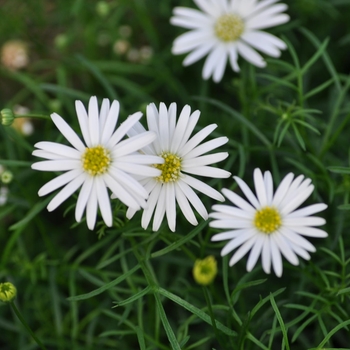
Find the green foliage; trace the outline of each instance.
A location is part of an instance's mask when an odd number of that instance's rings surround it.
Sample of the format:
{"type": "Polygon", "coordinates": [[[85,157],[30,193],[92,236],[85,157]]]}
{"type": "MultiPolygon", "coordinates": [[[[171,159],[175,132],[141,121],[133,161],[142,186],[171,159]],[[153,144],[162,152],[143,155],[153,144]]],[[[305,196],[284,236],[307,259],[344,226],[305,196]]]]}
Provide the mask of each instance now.
{"type": "MultiPolygon", "coordinates": [[[[295,0],[289,4],[290,23],[271,30],[286,42],[287,48],[280,58],[267,58],[267,68],[259,69],[240,59],[241,73],[235,73],[228,68],[220,85],[201,79],[201,62],[185,68],[181,65],[182,58],[171,55],[171,43],[181,31],[168,23],[175,6],[193,6],[193,1],[141,1],[137,0],[83,1],[4,0],[1,4],[0,46],[11,39],[21,39],[29,45],[29,65],[21,70],[11,70],[0,64],[0,109],[26,107],[34,129],[31,135],[23,134],[12,126],[0,125],[0,164],[13,172],[14,178],[8,186],[8,202],[0,207],[0,282],[10,281],[18,288],[14,308],[0,304],[0,350],[32,350],[42,348],[57,350],[107,350],[111,349],[172,350],[231,350],[350,349],[350,273],[349,269],[350,257],[350,192],[349,135],[350,131],[349,22],[350,0],[295,0]],[[78,224],[74,218],[75,197],[69,199],[53,213],[48,213],[45,208],[52,197],[38,198],[37,191],[54,175],[31,170],[33,144],[42,140],[62,141],[62,137],[48,117],[53,112],[59,113],[74,129],[78,129],[74,106],[76,98],[86,103],[92,95],[121,101],[121,121],[151,102],[177,102],[179,108],[186,104],[201,111],[198,129],[216,122],[215,137],[227,136],[229,141],[222,149],[230,154],[223,167],[235,175],[249,179],[255,167],[271,171],[276,184],[289,172],[310,177],[316,188],[312,200],[327,203],[325,231],[330,235],[324,241],[311,239],[317,250],[310,261],[302,261],[295,267],[285,261],[283,278],[263,274],[260,266],[248,273],[245,267],[246,259],[229,268],[227,257],[219,257],[223,244],[210,242],[213,231],[201,217],[198,226],[192,227],[179,212],[176,233],[170,233],[164,224],[158,232],[141,229],[139,213],[130,221],[125,218],[126,208],[120,204],[114,208],[114,226],[108,229],[100,219],[94,232],[88,231],[84,220],[78,224]],[[196,284],[192,277],[193,262],[210,254],[218,260],[219,274],[207,290],[196,284]],[[129,49],[124,53],[119,46],[124,43],[129,49]]],[[[212,179],[207,183],[217,189],[225,188],[236,189],[232,179],[212,179]]],[[[203,197],[204,206],[209,210],[214,201],[203,197]]]]}

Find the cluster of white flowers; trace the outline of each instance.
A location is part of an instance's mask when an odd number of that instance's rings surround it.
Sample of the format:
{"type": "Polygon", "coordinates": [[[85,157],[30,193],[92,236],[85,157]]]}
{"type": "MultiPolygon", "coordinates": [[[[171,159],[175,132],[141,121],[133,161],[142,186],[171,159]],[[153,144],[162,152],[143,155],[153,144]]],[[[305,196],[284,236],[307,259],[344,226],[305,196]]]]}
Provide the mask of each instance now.
{"type": "MultiPolygon", "coordinates": [[[[175,231],[177,206],[191,225],[198,225],[194,210],[205,220],[212,218],[209,227],[227,230],[212,237],[212,241],[228,241],[220,254],[225,255],[239,247],[230,260],[231,267],[250,250],[246,269],[251,272],[261,254],[263,271],[271,273],[271,264],[277,277],[283,275],[282,255],[293,265],[299,265],[298,256],[308,260],[315,247],[302,236],[325,238],[328,233],[315,227],[325,224],[324,218],[309,216],[326,209],[327,205],[320,203],[297,209],[311,194],[314,189],[311,180],[291,173],[286,175],[274,194],[272,175],[268,170],[263,174],[259,168],[254,171],[255,196],[243,180],[234,176],[236,182],[247,198],[249,203],[231,190],[223,189],[221,194],[206,183],[196,178],[197,175],[212,178],[227,178],[231,175],[228,171],[210,166],[227,158],[228,152],[210,153],[228,142],[228,137],[219,137],[202,143],[218,125],[211,124],[194,134],[201,113],[197,110],[193,112],[187,104],[178,114],[176,102],[167,107],[163,102],[158,107],[152,103],[147,106],[146,119],[148,131],[140,122],[143,113],[137,111],[117,127],[119,112],[119,102],[104,99],[99,110],[97,97],[91,97],[87,111],[80,100],[76,102],[76,110],[83,142],[63,118],[54,113],[50,118],[71,146],[50,142],[38,142],[33,155],[47,160],[34,163],[31,168],[42,171],[65,171],[39,189],[39,197],[61,188],[48,205],[48,210],[52,211],[80,188],[75,211],[75,219],[80,222],[86,209],[87,228],[94,229],[99,210],[106,226],[113,226],[112,199],[118,198],[127,208],[126,218],[131,219],[138,210],[143,210],[141,225],[146,230],[153,216],[152,230],[158,232],[165,216],[170,231],[175,231]],[[222,203],[226,197],[234,206],[214,204],[209,215],[196,191],[222,203]]],[[[207,79],[212,76],[215,82],[221,81],[228,59],[234,71],[239,71],[238,54],[257,67],[265,67],[264,58],[255,49],[276,58],[287,45],[276,37],[260,30],[288,22],[289,16],[283,13],[288,7],[284,4],[276,4],[277,0],[193,0],[201,11],[182,7],[175,8],[171,23],[191,30],[175,40],[172,50],[174,54],[190,53],[184,60],[184,65],[190,65],[208,54],[203,70],[203,78],[207,79]]]]}

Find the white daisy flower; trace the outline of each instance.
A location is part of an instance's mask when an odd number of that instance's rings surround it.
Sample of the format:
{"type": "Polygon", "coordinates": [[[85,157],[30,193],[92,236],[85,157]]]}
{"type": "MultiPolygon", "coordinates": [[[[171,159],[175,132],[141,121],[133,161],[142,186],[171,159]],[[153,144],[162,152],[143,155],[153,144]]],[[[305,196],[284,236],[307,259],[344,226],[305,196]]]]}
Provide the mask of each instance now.
{"type": "Polygon", "coordinates": [[[53,142],[40,142],[34,145],[39,149],[33,152],[34,156],[48,159],[32,164],[33,169],[43,171],[66,171],[46,184],[39,189],[39,196],[43,196],[59,188],[64,186],[49,203],[47,208],[50,212],[55,209],[78,189],[82,186],[77,201],[75,213],[76,219],[79,223],[86,207],[87,227],[92,230],[95,225],[98,207],[106,226],[113,226],[111,205],[107,189],[108,187],[124,204],[136,210],[145,207],[148,193],[131,175],[138,174],[146,174],[150,176],[159,176],[161,172],[149,164],[162,163],[163,159],[155,156],[135,154],[135,152],[152,142],[156,136],[154,132],[144,132],[128,139],[122,140],[126,134],[142,116],[141,111],[132,115],[115,130],[119,113],[119,102],[114,100],[111,106],[108,99],[104,99],[99,113],[97,98],[92,96],[89,102],[88,113],[81,101],[76,101],[76,110],[81,131],[85,144],[81,140],[69,125],[58,114],[53,113],[51,117],[56,126],[72,147],[53,142]]]}
{"type": "Polygon", "coordinates": [[[173,42],[172,53],[177,55],[190,52],[183,62],[184,67],[192,64],[208,54],[202,73],[203,79],[209,79],[212,75],[215,82],[219,82],[223,76],[227,61],[229,60],[233,70],[239,72],[239,67],[237,61],[239,55],[254,65],[260,67],[265,67],[266,63],[262,57],[255,49],[273,57],[279,57],[281,49],[286,49],[286,44],[275,36],[260,30],[282,24],[289,21],[289,15],[281,13],[287,9],[286,4],[274,4],[279,0],[193,0],[201,11],[184,7],[177,7],[173,10],[174,15],[170,20],[171,24],[191,30],[179,37],[173,42]]]}
{"type": "MultiPolygon", "coordinates": [[[[165,104],[161,103],[158,111],[154,103],[147,106],[147,122],[149,130],[155,132],[157,137],[153,143],[141,150],[146,154],[153,156],[161,156],[164,160],[164,164],[155,166],[162,171],[161,176],[152,176],[146,175],[138,178],[150,194],[147,202],[148,206],[144,209],[142,217],[142,227],[146,230],[154,212],[153,227],[153,232],[158,230],[165,215],[171,231],[175,231],[176,223],[176,201],[186,218],[193,226],[198,224],[191,206],[199,213],[205,221],[208,217],[207,211],[194,189],[218,201],[223,201],[224,197],[217,191],[205,183],[190,175],[197,175],[214,178],[226,178],[230,176],[229,172],[208,165],[227,159],[228,153],[223,152],[206,155],[203,154],[211,151],[228,142],[227,137],[219,137],[199,145],[217,126],[216,124],[209,125],[190,138],[200,116],[200,111],[196,110],[192,114],[190,106],[186,105],[182,110],[177,121],[177,103],[172,103],[168,110],[165,104]]],[[[138,122],[129,132],[129,137],[145,131],[144,127],[138,122]]],[[[136,211],[131,208],[127,212],[127,217],[131,218],[136,211]]]]}
{"type": "Polygon", "coordinates": [[[261,254],[263,270],[269,275],[271,262],[275,273],[279,278],[282,274],[282,263],[281,254],[293,265],[299,265],[298,255],[307,260],[311,259],[308,252],[316,252],[315,247],[307,240],[303,236],[323,238],[328,236],[326,232],[313,226],[320,226],[325,224],[325,219],[309,215],[325,210],[328,205],[321,203],[315,204],[296,210],[311,194],[314,189],[310,179],[306,179],[301,175],[295,178],[293,173],[289,173],[283,180],[273,195],[273,183],[271,174],[268,170],[263,175],[259,168],[254,170],[254,180],[256,197],[244,181],[235,176],[235,180],[249,201],[249,203],[233,192],[227,189],[222,189],[223,194],[236,206],[222,205],[215,205],[211,208],[217,212],[212,212],[209,216],[214,219],[209,225],[214,228],[229,229],[228,231],[214,235],[212,241],[230,240],[222,250],[221,255],[226,255],[240,246],[230,260],[230,267],[238,261],[251,249],[247,264],[247,272],[252,270],[261,254]]]}

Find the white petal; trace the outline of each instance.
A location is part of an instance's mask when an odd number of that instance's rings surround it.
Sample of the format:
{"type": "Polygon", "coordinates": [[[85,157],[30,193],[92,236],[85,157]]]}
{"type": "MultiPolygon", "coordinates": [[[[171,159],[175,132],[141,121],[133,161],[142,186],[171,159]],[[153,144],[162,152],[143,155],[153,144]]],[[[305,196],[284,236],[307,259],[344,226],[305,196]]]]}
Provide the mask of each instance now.
{"type": "Polygon", "coordinates": [[[168,150],[170,145],[169,138],[170,138],[169,131],[169,118],[167,109],[164,103],[160,103],[159,110],[159,141],[162,145],[163,149],[168,150]]]}
{"type": "Polygon", "coordinates": [[[195,189],[200,192],[214,199],[219,201],[223,201],[225,200],[223,196],[217,191],[208,185],[201,181],[191,176],[186,175],[181,178],[182,182],[183,181],[187,183],[187,184],[195,189]]]}
{"type": "MultiPolygon", "coordinates": [[[[232,230],[217,234],[211,237],[211,241],[217,241],[230,240],[237,237],[241,235],[245,235],[247,231],[247,229],[242,229],[238,230],[232,230]]],[[[209,225],[210,227],[210,224],[209,225]]]]}
{"type": "Polygon", "coordinates": [[[281,277],[282,276],[283,268],[281,254],[277,245],[274,240],[270,238],[270,245],[272,262],[273,268],[277,277],[281,277]]]}
{"type": "Polygon", "coordinates": [[[87,205],[86,212],[86,217],[88,228],[91,230],[93,230],[95,226],[97,214],[98,201],[97,200],[97,190],[95,184],[93,184],[87,205]]]}
{"type": "Polygon", "coordinates": [[[311,252],[315,252],[317,250],[316,249],[310,242],[300,235],[296,233],[296,231],[292,228],[281,227],[279,231],[287,240],[293,243],[293,245],[297,245],[311,252]]]}
{"type": "Polygon", "coordinates": [[[280,14],[270,18],[265,16],[262,16],[258,18],[256,17],[252,18],[249,22],[246,23],[247,27],[247,28],[252,29],[258,30],[268,28],[282,24],[288,22],[290,18],[287,14],[280,14]]]}
{"type": "Polygon", "coordinates": [[[256,168],[254,171],[254,181],[255,189],[257,196],[259,202],[261,207],[263,207],[267,205],[268,204],[267,200],[267,196],[264,179],[262,173],[260,169],[256,168]]]}
{"type": "Polygon", "coordinates": [[[266,66],[266,63],[260,54],[258,53],[249,46],[247,45],[242,41],[238,41],[237,44],[237,49],[239,54],[246,60],[252,64],[258,67],[262,68],[266,66]]]}
{"type": "Polygon", "coordinates": [[[203,79],[207,80],[208,79],[213,75],[216,68],[216,65],[218,61],[221,57],[224,52],[225,55],[225,51],[223,49],[222,45],[217,44],[213,49],[208,56],[205,61],[203,69],[202,74],[203,79]]]}
{"type": "Polygon", "coordinates": [[[80,191],[76,205],[75,216],[76,222],[80,222],[84,211],[88,201],[90,197],[91,190],[94,182],[94,178],[90,176],[84,175],[86,176],[86,178],[84,182],[80,191]]]}
{"type": "Polygon", "coordinates": [[[31,168],[36,170],[43,171],[63,171],[77,169],[82,169],[82,164],[80,160],[72,160],[69,159],[65,160],[55,160],[43,161],[37,162],[31,165],[31,168]]]}
{"type": "MultiPolygon", "coordinates": [[[[226,214],[228,217],[235,218],[244,218],[250,220],[252,219],[252,217],[251,213],[248,212],[238,208],[227,205],[217,204],[212,206],[212,210],[215,210],[219,212],[220,213],[226,214]]],[[[216,213],[210,213],[209,217],[215,217],[212,215],[216,213]]]]}
{"type": "Polygon", "coordinates": [[[88,124],[91,141],[92,146],[97,146],[100,142],[100,130],[99,117],[98,102],[96,96],[92,96],[89,101],[88,112],[89,117],[88,120],[88,124]]]}
{"type": "Polygon", "coordinates": [[[38,193],[39,196],[43,196],[65,185],[69,182],[76,178],[76,177],[82,175],[83,171],[79,169],[74,169],[58,176],[41,187],[38,193]]]}
{"type": "Polygon", "coordinates": [[[185,159],[195,158],[196,157],[200,156],[205,153],[209,152],[227,143],[229,138],[225,137],[220,137],[206,142],[194,148],[188,153],[186,154],[185,159]]]}
{"type": "Polygon", "coordinates": [[[252,270],[256,264],[257,261],[261,253],[263,246],[264,242],[264,238],[263,235],[258,235],[256,239],[255,243],[249,255],[246,268],[248,272],[252,270]]]}
{"type": "Polygon", "coordinates": [[[273,206],[278,207],[285,197],[293,180],[294,176],[294,174],[292,173],[290,173],[284,177],[282,181],[279,185],[275,193],[272,203],[273,206]]]}
{"type": "Polygon", "coordinates": [[[268,204],[271,205],[273,198],[273,182],[271,173],[268,171],[267,170],[264,174],[264,182],[266,191],[267,201],[268,204]]]}
{"type": "Polygon", "coordinates": [[[48,211],[52,211],[55,209],[63,202],[69,197],[82,185],[85,180],[85,177],[82,173],[81,175],[77,177],[70,182],[58,192],[54,198],[50,201],[47,207],[48,211]]]}
{"type": "Polygon", "coordinates": [[[215,41],[210,40],[212,41],[206,42],[194,49],[191,53],[187,55],[183,62],[183,66],[188,66],[199,60],[208,54],[214,48],[216,44],[215,41]]]}
{"type": "Polygon", "coordinates": [[[169,183],[165,186],[165,190],[166,194],[165,193],[166,199],[165,207],[166,209],[166,214],[168,225],[171,231],[175,233],[176,223],[176,209],[175,192],[175,188],[174,183],[169,183]]]}
{"type": "Polygon", "coordinates": [[[205,12],[211,16],[218,16],[220,13],[221,8],[218,5],[218,4],[212,1],[204,0],[193,0],[200,9],[205,12]]]}
{"type": "Polygon", "coordinates": [[[301,217],[305,217],[324,210],[327,208],[327,205],[323,203],[317,203],[319,204],[314,204],[297,210],[289,214],[288,213],[288,218],[301,217]]]}
{"type": "Polygon", "coordinates": [[[140,175],[152,177],[156,177],[161,175],[161,171],[155,167],[143,165],[139,165],[131,163],[123,162],[116,162],[113,164],[113,168],[116,168],[124,171],[130,174],[140,175]]]}
{"type": "Polygon", "coordinates": [[[132,153],[137,151],[141,149],[145,146],[151,143],[156,137],[155,133],[150,131],[134,136],[128,139],[126,139],[120,142],[114,147],[113,152],[113,156],[117,157],[121,157],[132,153]]]}
{"type": "Polygon", "coordinates": [[[293,227],[310,226],[320,226],[325,224],[326,222],[324,218],[316,217],[293,218],[288,218],[283,219],[283,225],[288,226],[289,228],[293,227]]]}
{"type": "Polygon", "coordinates": [[[224,256],[228,254],[233,250],[241,245],[247,241],[249,241],[252,237],[256,236],[256,230],[252,229],[248,230],[246,230],[245,234],[242,234],[233,239],[227,243],[225,247],[223,248],[221,252],[221,256],[224,256]]]}
{"type": "MultiPolygon", "coordinates": [[[[182,136],[181,141],[179,145],[179,149],[182,149],[189,139],[198,121],[200,116],[200,112],[199,110],[196,110],[190,115],[189,120],[187,126],[183,135],[182,136]]],[[[183,151],[184,150],[180,151],[183,152],[183,151]]]]}
{"type": "Polygon", "coordinates": [[[163,220],[165,214],[166,208],[166,186],[163,185],[161,192],[160,192],[157,204],[154,215],[152,229],[154,231],[158,231],[159,228],[163,220]]]}
{"type": "Polygon", "coordinates": [[[106,146],[108,148],[113,148],[126,134],[142,116],[142,112],[137,112],[130,116],[122,123],[120,125],[110,138],[106,146]]]}
{"type": "Polygon", "coordinates": [[[224,229],[237,228],[235,229],[247,228],[251,230],[252,226],[251,220],[247,220],[243,218],[241,219],[223,219],[211,221],[210,226],[210,227],[224,229]]]}
{"type": "MultiPolygon", "coordinates": [[[[255,208],[260,209],[261,207],[259,202],[258,201],[258,200],[250,189],[247,185],[243,180],[236,176],[233,177],[241,189],[244,194],[250,202],[255,208]]],[[[226,195],[226,191],[224,194],[226,195]]],[[[235,195],[235,199],[237,198],[235,195]]]]}
{"type": "Polygon", "coordinates": [[[61,160],[63,158],[81,159],[81,152],[78,151],[74,148],[61,144],[53,142],[47,142],[43,141],[45,142],[39,142],[34,145],[36,147],[45,151],[61,156],[61,160]]]}
{"type": "Polygon", "coordinates": [[[96,177],[95,183],[98,203],[101,213],[102,217],[104,221],[107,226],[111,227],[113,222],[111,206],[109,197],[106,185],[101,177],[96,177]]]}
{"type": "Polygon", "coordinates": [[[304,236],[320,238],[324,238],[328,236],[327,232],[324,231],[320,229],[311,227],[306,227],[302,226],[300,227],[293,227],[293,229],[295,232],[304,236]]]}
{"type": "Polygon", "coordinates": [[[198,157],[194,158],[190,158],[190,159],[187,157],[183,160],[181,164],[184,171],[187,171],[187,169],[193,167],[197,167],[205,165],[208,165],[219,162],[227,158],[229,154],[226,152],[219,152],[221,153],[217,153],[198,157]]]}
{"type": "Polygon", "coordinates": [[[239,196],[234,192],[225,188],[221,190],[224,195],[234,204],[238,207],[249,213],[253,216],[254,216],[256,211],[254,207],[253,207],[246,201],[239,196]]]}
{"type": "Polygon", "coordinates": [[[84,140],[87,146],[90,147],[92,146],[91,141],[88,124],[88,116],[85,108],[82,102],[78,100],[76,101],[75,102],[75,106],[79,124],[84,140]]]}
{"type": "Polygon", "coordinates": [[[163,187],[161,184],[157,183],[153,190],[150,194],[149,198],[147,202],[147,206],[144,210],[142,216],[141,225],[144,229],[148,229],[147,228],[151,219],[156,206],[158,202],[159,197],[163,187]]]}
{"type": "Polygon", "coordinates": [[[177,153],[178,151],[179,146],[188,126],[191,109],[189,105],[185,105],[182,110],[178,119],[174,133],[173,133],[170,147],[170,151],[173,153],[177,153]]]}
{"type": "MultiPolygon", "coordinates": [[[[104,124],[103,129],[101,129],[101,145],[108,144],[108,143],[115,129],[118,120],[119,114],[119,110],[120,106],[118,101],[114,100],[110,109],[107,116],[106,120],[104,124]]],[[[102,107],[101,109],[101,115],[102,113],[102,107]]]]}
{"type": "Polygon", "coordinates": [[[271,270],[271,252],[270,237],[266,235],[264,235],[264,241],[262,251],[262,255],[261,253],[262,259],[262,265],[263,269],[266,274],[270,274],[271,270]]]}
{"type": "Polygon", "coordinates": [[[86,148],[85,146],[77,135],[69,125],[64,121],[62,117],[55,113],[53,113],[52,115],[51,113],[51,118],[55,124],[56,126],[65,138],[70,142],[72,146],[81,152],[84,152],[86,148]]]}
{"type": "MultiPolygon", "coordinates": [[[[105,98],[104,98],[102,102],[99,119],[100,127],[100,131],[102,136],[102,132],[103,132],[110,108],[110,104],[109,99],[105,98]]],[[[101,144],[104,144],[101,138],[101,144]]],[[[114,126],[113,129],[114,131],[114,126]]]]}
{"type": "Polygon", "coordinates": [[[228,51],[225,47],[221,47],[220,45],[220,55],[213,73],[213,81],[217,83],[220,82],[224,74],[227,62],[228,56],[228,51]]]}
{"type": "Polygon", "coordinates": [[[238,65],[238,61],[237,63],[238,57],[237,48],[236,44],[231,44],[228,49],[229,59],[232,69],[236,72],[239,72],[240,70],[239,66],[238,65]]]}
{"type": "Polygon", "coordinates": [[[235,253],[232,257],[229,262],[229,265],[232,266],[242,258],[252,247],[255,243],[257,239],[257,236],[253,236],[253,237],[245,242],[235,253]]]}
{"type": "Polygon", "coordinates": [[[298,265],[299,261],[293,250],[291,248],[287,240],[284,239],[283,235],[280,234],[276,232],[277,233],[275,233],[271,235],[271,239],[274,240],[280,251],[285,257],[292,265],[298,265]]]}
{"type": "Polygon", "coordinates": [[[215,178],[227,178],[231,176],[231,173],[225,170],[213,167],[207,166],[201,166],[197,167],[193,167],[184,169],[185,172],[186,170],[186,173],[208,177],[215,178]]]}
{"type": "Polygon", "coordinates": [[[310,196],[314,189],[314,187],[315,186],[311,185],[301,193],[297,195],[286,205],[279,209],[282,215],[286,215],[288,214],[298,207],[310,196]]]}
{"type": "Polygon", "coordinates": [[[198,222],[190,205],[185,194],[182,191],[180,187],[175,184],[175,194],[177,203],[178,203],[181,210],[186,219],[193,225],[197,225],[199,223],[198,222]]]}
{"type": "Polygon", "coordinates": [[[175,39],[171,50],[174,55],[184,54],[197,49],[198,48],[209,43],[213,46],[215,42],[213,39],[213,35],[208,31],[201,29],[195,29],[185,33],[181,35],[175,39]]]}

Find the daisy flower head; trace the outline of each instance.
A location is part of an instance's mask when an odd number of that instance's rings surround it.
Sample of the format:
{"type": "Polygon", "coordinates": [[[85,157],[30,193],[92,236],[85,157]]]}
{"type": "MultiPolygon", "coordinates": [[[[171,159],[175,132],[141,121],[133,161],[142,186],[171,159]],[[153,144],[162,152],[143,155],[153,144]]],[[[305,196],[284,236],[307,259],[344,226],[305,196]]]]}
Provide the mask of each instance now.
{"type": "Polygon", "coordinates": [[[313,226],[320,226],[325,224],[325,219],[310,215],[327,209],[327,204],[320,203],[297,209],[311,194],[314,189],[310,179],[304,179],[303,174],[295,178],[293,172],[286,175],[274,193],[271,173],[267,170],[263,175],[260,169],[255,169],[254,174],[255,196],[243,180],[235,176],[235,180],[249,202],[245,200],[229,189],[222,189],[223,193],[234,206],[226,205],[216,205],[212,206],[213,212],[209,216],[214,220],[209,223],[210,227],[221,229],[227,229],[228,231],[214,235],[212,241],[230,240],[221,251],[222,256],[226,255],[235,249],[239,247],[230,260],[230,267],[238,261],[250,250],[247,266],[247,271],[251,271],[261,254],[262,266],[265,273],[269,274],[272,265],[275,273],[279,278],[282,274],[282,255],[293,265],[299,265],[298,255],[306,260],[310,259],[309,252],[316,252],[315,247],[303,236],[321,238],[328,237],[326,232],[313,226]]]}
{"type": "Polygon", "coordinates": [[[280,50],[286,49],[286,44],[277,37],[261,30],[267,28],[272,27],[289,21],[289,15],[282,13],[288,6],[284,4],[274,4],[279,0],[193,0],[200,10],[183,7],[176,7],[173,11],[174,16],[170,19],[170,23],[191,30],[179,36],[173,43],[172,51],[175,55],[189,53],[183,62],[184,67],[190,65],[207,55],[202,72],[203,79],[208,79],[212,76],[214,81],[218,82],[222,79],[228,59],[233,70],[237,72],[240,70],[237,61],[239,55],[252,64],[259,67],[265,67],[266,63],[263,58],[256,50],[273,57],[280,57],[280,50]]]}
{"type": "MultiPolygon", "coordinates": [[[[147,119],[148,129],[154,132],[157,136],[153,143],[143,148],[142,152],[151,156],[159,156],[164,159],[164,163],[156,166],[162,173],[158,176],[139,176],[138,179],[150,194],[146,207],[143,211],[141,225],[146,230],[154,213],[153,232],[158,230],[165,215],[171,231],[175,231],[176,223],[176,201],[187,220],[193,225],[198,225],[191,204],[205,221],[208,217],[207,211],[194,189],[218,201],[224,201],[224,197],[217,191],[192,175],[198,175],[213,178],[228,178],[231,174],[227,171],[209,166],[228,157],[228,152],[222,152],[204,155],[228,142],[227,137],[219,137],[200,144],[218,125],[211,124],[190,137],[200,117],[200,111],[191,112],[190,106],[186,105],[181,112],[177,120],[177,105],[173,102],[168,109],[164,103],[160,103],[159,110],[153,103],[147,106],[147,119]]],[[[145,132],[145,128],[138,122],[129,132],[129,137],[145,132]]],[[[135,214],[135,209],[129,208],[126,216],[130,218],[135,214]]]]}
{"type": "Polygon", "coordinates": [[[132,175],[142,173],[151,176],[159,176],[161,171],[151,165],[164,162],[161,158],[150,155],[143,155],[135,153],[140,149],[146,146],[154,140],[156,136],[154,132],[145,132],[123,140],[126,133],[141,119],[142,113],[138,112],[130,116],[115,130],[119,114],[119,102],[115,100],[110,107],[109,99],[104,99],[99,112],[97,97],[91,97],[89,103],[87,112],[81,101],[76,101],[76,111],[84,143],[62,117],[55,113],[51,114],[51,119],[62,134],[72,146],[51,142],[40,142],[34,145],[37,149],[32,154],[47,160],[32,164],[33,169],[41,171],[61,171],[65,172],[44,185],[38,192],[39,196],[43,196],[59,188],[63,187],[49,203],[47,209],[51,212],[81,187],[76,205],[75,214],[76,221],[80,222],[86,208],[87,225],[90,230],[94,228],[99,207],[103,220],[107,226],[112,226],[113,221],[110,200],[107,188],[111,190],[119,200],[129,207],[138,210],[146,205],[147,191],[136,181],[132,175]]]}

